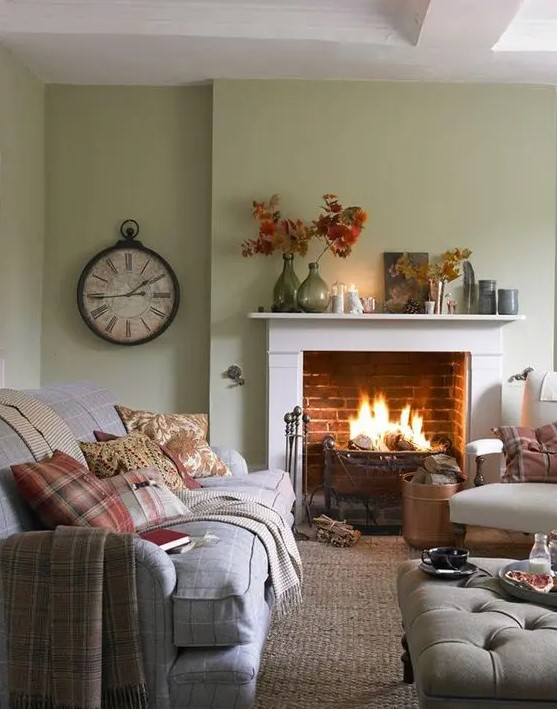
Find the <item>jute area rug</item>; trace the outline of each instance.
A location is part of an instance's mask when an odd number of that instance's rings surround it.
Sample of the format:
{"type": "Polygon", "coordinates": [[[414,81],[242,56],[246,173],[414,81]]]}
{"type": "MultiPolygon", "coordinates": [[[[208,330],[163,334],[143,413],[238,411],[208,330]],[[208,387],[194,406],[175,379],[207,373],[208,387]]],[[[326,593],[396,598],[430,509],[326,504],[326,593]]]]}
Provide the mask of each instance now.
{"type": "Polygon", "coordinates": [[[413,686],[403,684],[400,639],[402,634],[400,617],[396,600],[396,569],[399,562],[414,556],[401,537],[362,537],[354,547],[345,549],[336,548],[314,541],[302,541],[299,546],[304,566],[304,601],[301,609],[282,619],[274,618],[263,659],[258,682],[257,709],[316,709],[324,707],[339,709],[419,709],[413,686]]]}

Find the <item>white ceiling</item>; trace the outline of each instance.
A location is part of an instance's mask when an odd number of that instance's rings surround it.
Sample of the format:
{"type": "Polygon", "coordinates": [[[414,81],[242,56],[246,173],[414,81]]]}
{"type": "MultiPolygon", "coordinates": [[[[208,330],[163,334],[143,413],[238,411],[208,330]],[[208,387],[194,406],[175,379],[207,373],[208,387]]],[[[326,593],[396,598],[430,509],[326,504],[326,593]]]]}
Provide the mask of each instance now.
{"type": "Polygon", "coordinates": [[[194,83],[219,78],[294,78],[501,82],[557,84],[557,0],[152,0],[0,0],[0,41],[46,82],[90,84],[141,84],[162,85],[194,83]]]}

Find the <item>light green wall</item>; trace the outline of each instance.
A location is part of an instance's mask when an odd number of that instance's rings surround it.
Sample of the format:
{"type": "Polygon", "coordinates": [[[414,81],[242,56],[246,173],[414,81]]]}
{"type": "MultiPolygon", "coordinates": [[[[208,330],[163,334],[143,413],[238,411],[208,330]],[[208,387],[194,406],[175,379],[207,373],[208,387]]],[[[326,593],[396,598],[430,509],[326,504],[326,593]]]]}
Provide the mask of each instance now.
{"type": "Polygon", "coordinates": [[[208,403],[210,203],[212,91],[209,86],[173,88],[48,86],[47,94],[47,217],[43,324],[43,383],[89,378],[103,383],[127,404],[171,411],[207,411],[208,403]],[[175,321],[163,335],[151,342],[133,347],[116,346],[99,339],[83,324],[76,306],[76,285],[83,266],[96,252],[116,242],[120,223],[128,217],[139,221],[141,241],[167,259],[176,272],[181,288],[181,305],[175,321]]]}
{"type": "MultiPolygon", "coordinates": [[[[261,305],[269,306],[272,286],[280,271],[280,255],[242,259],[239,246],[243,238],[256,235],[256,225],[250,213],[250,200],[280,192],[286,216],[315,217],[322,193],[331,192],[370,211],[370,221],[351,257],[342,262],[328,255],[322,259],[321,273],[327,281],[357,282],[362,292],[382,296],[382,252],[423,249],[433,255],[456,246],[471,247],[477,278],[496,278],[500,287],[519,287],[521,308],[528,320],[505,326],[504,377],[526,366],[552,368],[554,319],[556,123],[554,88],[498,85],[277,81],[216,81],[214,88],[213,151],[211,337],[211,422],[213,439],[240,447],[254,463],[265,461],[265,335],[263,322],[249,321],[245,314],[261,305]],[[232,361],[244,365],[246,386],[229,389],[220,374],[232,361]]],[[[521,388],[504,388],[505,419],[517,419],[521,388]]],[[[308,267],[299,261],[295,267],[303,279],[308,267]]]]}
{"type": "Polygon", "coordinates": [[[9,387],[36,387],[40,381],[40,359],[42,276],[44,224],[44,86],[7,51],[0,48],[0,304],[0,349],[4,351],[6,382],[9,387]]]}

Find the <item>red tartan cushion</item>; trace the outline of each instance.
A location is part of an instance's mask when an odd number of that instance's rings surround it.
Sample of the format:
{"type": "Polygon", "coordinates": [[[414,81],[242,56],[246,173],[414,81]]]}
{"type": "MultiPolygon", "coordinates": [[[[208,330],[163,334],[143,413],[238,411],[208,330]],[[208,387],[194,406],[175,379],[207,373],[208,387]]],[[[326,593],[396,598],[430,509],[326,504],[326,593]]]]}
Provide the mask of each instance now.
{"type": "MultiPolygon", "coordinates": [[[[199,489],[202,487],[200,483],[188,473],[180,458],[165,446],[161,444],[157,444],[161,450],[174,464],[184,483],[184,487],[191,489],[199,489]]],[[[100,430],[96,430],[93,432],[97,442],[104,442],[113,440],[119,438],[118,436],[100,430]]]]}
{"type": "Polygon", "coordinates": [[[103,484],[82,465],[70,456],[56,449],[51,458],[43,461],[23,463],[11,466],[15,482],[19,491],[35,511],[45,526],[52,529],[59,525],[70,525],[86,527],[106,527],[118,532],[135,532],[133,520],[125,506],[112,489],[103,484]]]}
{"type": "Polygon", "coordinates": [[[165,485],[161,474],[156,468],[152,467],[124,473],[113,476],[102,481],[102,484],[114,489],[133,519],[136,532],[140,533],[158,526],[167,526],[182,522],[184,517],[189,511],[182,501],[165,485]]]}
{"type": "Polygon", "coordinates": [[[503,478],[503,482],[536,482],[557,483],[557,422],[537,428],[505,426],[492,429],[495,435],[501,439],[506,460],[506,468],[503,478]]]}

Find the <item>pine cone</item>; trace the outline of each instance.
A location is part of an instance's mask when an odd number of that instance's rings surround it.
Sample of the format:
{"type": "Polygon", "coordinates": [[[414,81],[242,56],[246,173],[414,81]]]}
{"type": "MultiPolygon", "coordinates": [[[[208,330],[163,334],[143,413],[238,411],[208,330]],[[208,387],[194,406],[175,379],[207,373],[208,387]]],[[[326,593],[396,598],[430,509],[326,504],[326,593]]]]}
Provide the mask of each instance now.
{"type": "Polygon", "coordinates": [[[424,307],[423,303],[422,303],[417,300],[413,298],[409,298],[406,302],[404,308],[404,313],[409,314],[419,314],[424,312],[424,307]]]}

